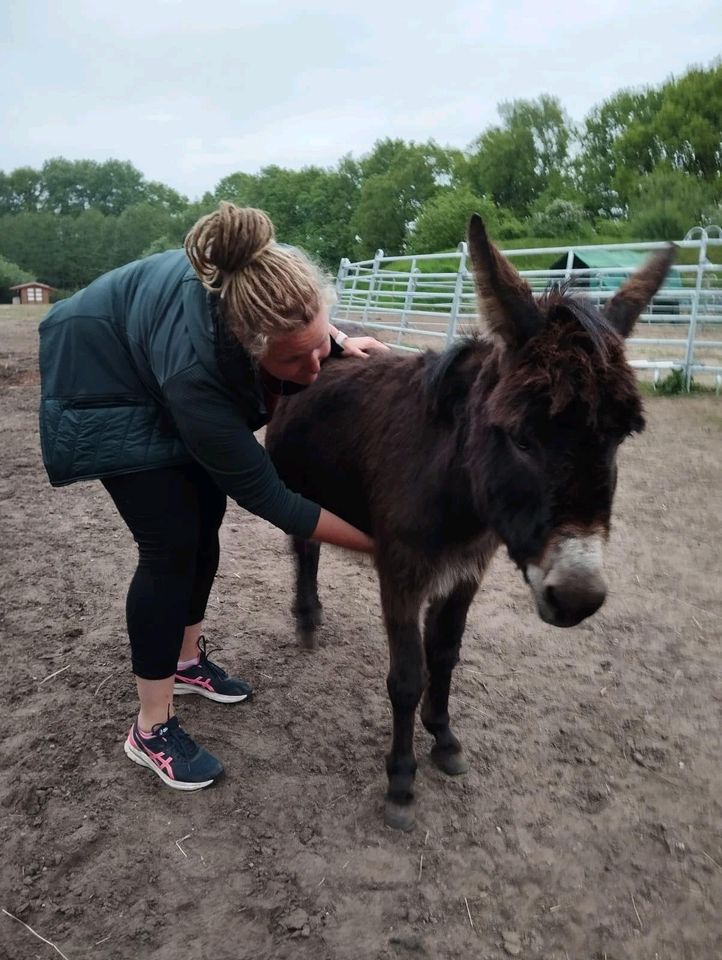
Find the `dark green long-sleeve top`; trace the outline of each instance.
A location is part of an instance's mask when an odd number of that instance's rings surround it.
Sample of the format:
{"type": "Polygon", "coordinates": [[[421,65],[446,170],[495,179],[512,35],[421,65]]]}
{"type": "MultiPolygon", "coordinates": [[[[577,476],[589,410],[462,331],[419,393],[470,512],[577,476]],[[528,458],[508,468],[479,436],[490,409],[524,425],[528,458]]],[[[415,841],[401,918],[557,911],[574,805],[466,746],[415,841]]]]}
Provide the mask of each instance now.
{"type": "Polygon", "coordinates": [[[252,433],[270,420],[257,365],[222,329],[213,296],[207,293],[197,278],[183,250],[159,254],[109,272],[67,300],[55,304],[40,325],[40,355],[41,387],[40,430],[43,459],[52,485],[56,485],[198,461],[221,489],[246,509],[295,536],[308,537],[317,525],[321,507],[291,491],[281,482],[270,459],[252,433]]]}

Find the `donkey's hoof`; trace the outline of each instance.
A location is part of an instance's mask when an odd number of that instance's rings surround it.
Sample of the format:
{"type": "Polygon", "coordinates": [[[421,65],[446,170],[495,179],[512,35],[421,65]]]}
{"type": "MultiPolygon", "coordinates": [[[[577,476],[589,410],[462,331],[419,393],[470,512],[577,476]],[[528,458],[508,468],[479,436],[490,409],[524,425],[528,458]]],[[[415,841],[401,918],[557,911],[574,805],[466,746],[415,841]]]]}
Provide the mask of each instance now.
{"type": "Polygon", "coordinates": [[[296,635],[298,642],[302,649],[310,651],[315,651],[318,647],[319,643],[315,627],[310,628],[298,627],[296,631],[296,635]]]}
{"type": "Polygon", "coordinates": [[[447,748],[432,747],[430,754],[431,759],[435,766],[444,773],[450,776],[456,776],[467,773],[470,767],[462,751],[457,749],[452,751],[447,748]]]}
{"type": "Polygon", "coordinates": [[[415,808],[415,804],[412,802],[405,804],[400,804],[394,801],[387,799],[385,805],[384,821],[386,826],[392,829],[407,832],[412,830],[416,827],[415,808]]]}

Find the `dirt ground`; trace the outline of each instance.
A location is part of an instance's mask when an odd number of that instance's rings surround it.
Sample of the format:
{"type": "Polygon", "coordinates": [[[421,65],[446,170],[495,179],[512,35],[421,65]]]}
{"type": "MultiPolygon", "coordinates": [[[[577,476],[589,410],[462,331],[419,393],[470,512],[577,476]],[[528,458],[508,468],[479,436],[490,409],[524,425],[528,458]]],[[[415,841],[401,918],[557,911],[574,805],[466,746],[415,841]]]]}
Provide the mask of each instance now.
{"type": "MultiPolygon", "coordinates": [[[[121,745],[136,706],[124,628],[124,593],[135,563],[132,540],[97,482],[52,491],[42,468],[36,435],[35,312],[18,309],[0,314],[0,389],[2,558],[0,623],[6,675],[0,760],[1,908],[24,922],[73,960],[286,960],[389,960],[403,958],[586,960],[713,960],[722,956],[722,779],[720,614],[722,400],[709,396],[647,399],[649,430],[624,448],[613,535],[606,558],[611,595],[601,612],[578,628],[561,631],[540,622],[519,573],[499,554],[474,605],[452,691],[453,715],[473,768],[463,779],[446,779],[428,762],[429,737],[418,730],[418,827],[407,835],[383,827],[384,757],[391,716],[385,691],[386,651],[373,569],[350,556],[324,550],[319,577],[326,611],[325,646],[312,655],[297,649],[289,609],[290,566],[284,535],[232,506],[224,523],[222,567],[212,595],[207,632],[221,663],[255,683],[256,699],[234,708],[185,697],[179,712],[188,729],[226,763],[227,775],[216,787],[191,795],[176,794],[125,758],[121,745]]],[[[17,960],[59,956],[14,919],[0,912],[0,955],[17,960]]]]}

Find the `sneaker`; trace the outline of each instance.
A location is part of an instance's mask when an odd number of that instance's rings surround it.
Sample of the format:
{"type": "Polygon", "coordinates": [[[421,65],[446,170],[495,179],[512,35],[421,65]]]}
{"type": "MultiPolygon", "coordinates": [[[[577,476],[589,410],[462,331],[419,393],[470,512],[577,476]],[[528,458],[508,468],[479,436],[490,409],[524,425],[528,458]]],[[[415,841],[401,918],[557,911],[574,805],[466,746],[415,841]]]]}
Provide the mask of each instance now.
{"type": "Polygon", "coordinates": [[[197,694],[220,703],[236,703],[248,699],[252,693],[252,687],[246,682],[237,678],[229,677],[223,669],[207,657],[205,637],[201,636],[198,642],[200,653],[200,659],[198,664],[176,672],[174,688],[174,695],[197,694]]]}
{"type": "Polygon", "coordinates": [[[141,735],[136,719],[130,730],[124,746],[125,753],[133,762],[153,770],[166,785],[174,789],[188,791],[197,790],[210,785],[223,773],[223,766],[220,761],[199,745],[182,729],[176,716],[172,716],[166,723],[153,725],[151,737],[141,735]]]}

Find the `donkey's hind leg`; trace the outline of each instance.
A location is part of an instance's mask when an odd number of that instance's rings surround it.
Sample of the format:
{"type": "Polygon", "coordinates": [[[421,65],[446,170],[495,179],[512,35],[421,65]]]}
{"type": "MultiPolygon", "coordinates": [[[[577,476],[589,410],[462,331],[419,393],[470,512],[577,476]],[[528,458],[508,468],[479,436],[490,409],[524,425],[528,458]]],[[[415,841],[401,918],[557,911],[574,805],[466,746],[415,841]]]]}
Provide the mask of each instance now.
{"type": "Polygon", "coordinates": [[[296,628],[297,636],[302,646],[307,649],[314,649],[317,645],[316,631],[323,621],[322,605],[319,600],[317,586],[317,577],[320,549],[320,543],[293,537],[293,546],[296,562],[296,589],[293,610],[296,620],[296,628]]]}
{"type": "Polygon", "coordinates": [[[431,751],[431,759],[445,774],[454,775],[465,773],[469,768],[460,743],[451,730],[449,723],[448,704],[450,684],[453,670],[457,663],[468,610],[479,585],[474,579],[460,582],[448,596],[433,600],[426,611],[424,642],[428,680],[421,707],[421,718],[425,727],[437,740],[431,751]]]}

